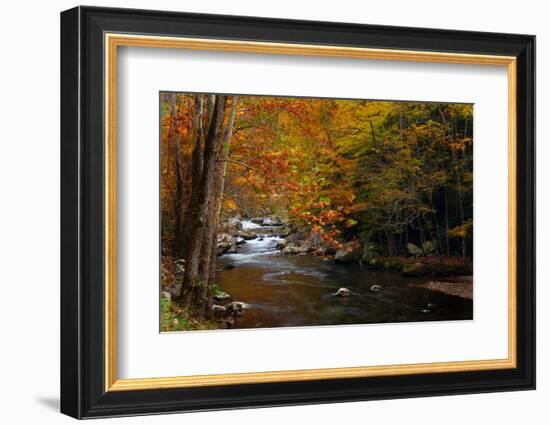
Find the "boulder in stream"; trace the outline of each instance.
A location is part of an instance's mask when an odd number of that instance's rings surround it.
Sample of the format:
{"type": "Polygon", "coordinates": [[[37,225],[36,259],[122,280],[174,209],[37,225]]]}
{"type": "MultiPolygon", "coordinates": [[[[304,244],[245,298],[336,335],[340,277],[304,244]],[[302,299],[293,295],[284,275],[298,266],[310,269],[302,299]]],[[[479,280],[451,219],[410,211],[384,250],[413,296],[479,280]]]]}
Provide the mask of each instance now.
{"type": "Polygon", "coordinates": [[[241,312],[249,308],[251,306],[250,305],[244,302],[240,301],[234,301],[229,304],[229,309],[233,311],[234,312],[241,312]]]}
{"type": "Polygon", "coordinates": [[[342,287],[343,288],[339,288],[335,293],[333,293],[334,296],[345,297],[350,296],[352,295],[350,290],[346,288],[342,287]]]}
{"type": "Polygon", "coordinates": [[[227,312],[227,308],[226,307],[221,305],[213,304],[212,307],[213,312],[216,313],[225,313],[227,312]]]}
{"type": "Polygon", "coordinates": [[[241,238],[246,241],[249,240],[253,240],[257,238],[257,237],[256,233],[247,231],[240,231],[238,235],[241,238]]]}

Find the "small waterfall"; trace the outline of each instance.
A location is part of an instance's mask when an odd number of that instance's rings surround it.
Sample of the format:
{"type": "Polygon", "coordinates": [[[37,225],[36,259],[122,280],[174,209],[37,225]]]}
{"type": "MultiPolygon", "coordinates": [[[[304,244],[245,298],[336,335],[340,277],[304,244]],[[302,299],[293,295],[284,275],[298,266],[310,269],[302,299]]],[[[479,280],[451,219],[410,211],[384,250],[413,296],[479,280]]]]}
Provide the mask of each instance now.
{"type": "Polygon", "coordinates": [[[243,220],[241,221],[242,227],[242,229],[245,230],[261,228],[262,226],[249,220],[243,220]]]}

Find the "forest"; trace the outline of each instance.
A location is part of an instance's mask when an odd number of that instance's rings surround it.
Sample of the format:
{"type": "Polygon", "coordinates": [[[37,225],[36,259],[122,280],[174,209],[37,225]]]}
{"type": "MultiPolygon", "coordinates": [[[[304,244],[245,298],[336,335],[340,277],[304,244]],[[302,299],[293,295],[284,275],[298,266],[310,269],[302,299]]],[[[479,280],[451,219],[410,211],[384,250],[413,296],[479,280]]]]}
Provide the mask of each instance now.
{"type": "MultiPolygon", "coordinates": [[[[253,270],[228,280],[238,262],[255,244],[267,244],[266,237],[272,238],[270,250],[287,259],[291,256],[315,258],[291,261],[317,261],[307,264],[307,270],[330,266],[348,270],[355,280],[365,280],[369,270],[381,270],[426,286],[436,277],[472,275],[473,237],[473,105],[442,103],[160,92],[161,212],[161,330],[209,329],[234,326],[235,318],[251,305],[249,299],[234,303],[229,287],[241,288],[244,280],[259,279],[253,270]]],[[[298,324],[357,323],[361,318],[351,319],[343,313],[335,319],[296,319],[298,324]]],[[[415,316],[387,316],[381,313],[384,321],[413,320],[415,316]]],[[[251,313],[257,321],[246,326],[270,326],[251,313]]],[[[274,292],[267,287],[266,302],[274,302],[274,292]]],[[[271,259],[264,268],[277,271],[277,264],[271,259]]],[[[292,313],[285,313],[287,319],[282,324],[293,325],[292,313]]],[[[292,269],[303,270],[303,263],[293,263],[292,269]]],[[[282,299],[286,304],[291,293],[287,291],[282,299]]],[[[252,290],[243,291],[241,297],[245,298],[252,290]]],[[[243,271],[253,263],[243,262],[243,271]]]]}

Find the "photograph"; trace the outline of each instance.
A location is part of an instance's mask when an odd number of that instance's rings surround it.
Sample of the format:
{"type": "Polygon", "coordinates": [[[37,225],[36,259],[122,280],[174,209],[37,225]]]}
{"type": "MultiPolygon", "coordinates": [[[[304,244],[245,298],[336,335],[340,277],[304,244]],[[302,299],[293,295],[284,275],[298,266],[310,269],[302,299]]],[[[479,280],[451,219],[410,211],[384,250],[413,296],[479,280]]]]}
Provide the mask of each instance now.
{"type": "Polygon", "coordinates": [[[473,320],[473,188],[474,104],[402,100],[350,99],[161,91],[159,95],[160,203],[160,332],[200,330],[241,329],[467,320],[473,320]]]}

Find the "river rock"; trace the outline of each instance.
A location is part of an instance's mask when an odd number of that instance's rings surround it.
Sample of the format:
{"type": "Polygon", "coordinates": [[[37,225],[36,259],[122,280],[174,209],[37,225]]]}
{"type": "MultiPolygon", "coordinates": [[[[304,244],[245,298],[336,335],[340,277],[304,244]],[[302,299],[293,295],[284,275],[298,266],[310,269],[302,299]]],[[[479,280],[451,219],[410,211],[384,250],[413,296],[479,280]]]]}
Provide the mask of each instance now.
{"type": "Polygon", "coordinates": [[[282,250],[286,247],[287,243],[286,239],[284,239],[282,240],[277,242],[276,247],[277,250],[282,250]]]}
{"type": "Polygon", "coordinates": [[[382,286],[377,284],[374,284],[370,286],[370,291],[375,291],[373,292],[380,291],[382,288],[382,286]]]}
{"type": "Polygon", "coordinates": [[[183,259],[179,259],[174,261],[176,275],[178,279],[181,279],[182,278],[184,273],[185,273],[185,260],[183,259]]]}
{"type": "Polygon", "coordinates": [[[307,247],[306,247],[302,245],[296,245],[292,243],[290,243],[280,252],[285,255],[305,255],[307,252],[307,247]]]}
{"type": "Polygon", "coordinates": [[[409,242],[406,246],[408,251],[410,255],[415,256],[419,256],[423,254],[423,250],[414,244],[409,242]]]}
{"type": "Polygon", "coordinates": [[[221,224],[220,230],[224,232],[224,233],[235,234],[240,230],[244,227],[243,226],[239,216],[234,216],[221,224]]]}
{"type": "Polygon", "coordinates": [[[227,312],[227,308],[224,306],[216,304],[213,304],[212,307],[213,312],[216,313],[225,313],[227,312]]]}
{"type": "Polygon", "coordinates": [[[234,301],[229,304],[229,309],[233,311],[234,312],[241,312],[249,308],[251,306],[250,305],[244,302],[238,301],[234,301]]]}
{"type": "Polygon", "coordinates": [[[341,287],[343,288],[339,288],[333,295],[335,296],[344,297],[351,296],[351,292],[349,289],[345,288],[341,287]]]}
{"type": "Polygon", "coordinates": [[[225,232],[222,232],[217,234],[217,241],[218,245],[224,243],[228,244],[232,244],[233,243],[235,238],[230,234],[225,232]]]}
{"type": "Polygon", "coordinates": [[[361,256],[361,247],[359,244],[350,242],[350,243],[346,244],[344,248],[338,249],[335,254],[335,262],[341,264],[346,264],[355,263],[359,261],[361,256]]]}
{"type": "Polygon", "coordinates": [[[227,233],[218,233],[217,238],[217,256],[220,256],[228,252],[231,248],[235,246],[236,240],[231,234],[227,233]]]}
{"type": "Polygon", "coordinates": [[[227,220],[227,224],[231,226],[236,228],[238,230],[242,229],[243,226],[241,221],[240,218],[241,217],[233,217],[227,220]]]}
{"type": "Polygon", "coordinates": [[[257,236],[254,232],[244,231],[240,231],[238,234],[238,236],[246,241],[247,240],[253,240],[257,238],[257,236]]]}

